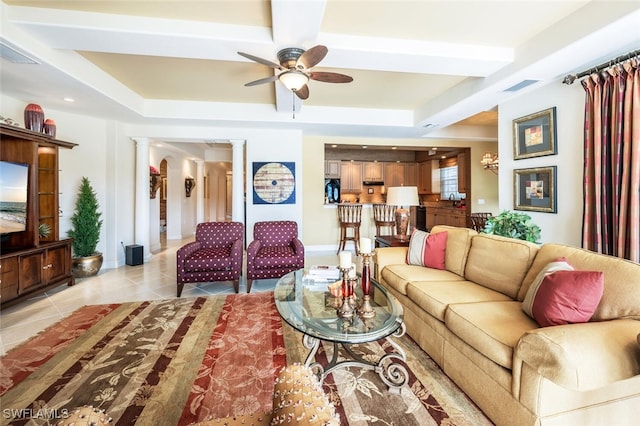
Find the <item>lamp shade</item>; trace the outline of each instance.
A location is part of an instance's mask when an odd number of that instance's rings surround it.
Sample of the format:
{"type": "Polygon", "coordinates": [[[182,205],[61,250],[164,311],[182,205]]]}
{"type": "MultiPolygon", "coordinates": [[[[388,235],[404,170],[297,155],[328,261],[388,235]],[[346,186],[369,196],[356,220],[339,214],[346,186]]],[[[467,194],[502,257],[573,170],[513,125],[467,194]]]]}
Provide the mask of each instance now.
{"type": "Polygon", "coordinates": [[[417,188],[416,186],[405,186],[401,187],[391,187],[387,188],[387,194],[386,203],[390,205],[403,206],[415,206],[419,205],[419,200],[417,188]]]}
{"type": "Polygon", "coordinates": [[[289,90],[296,91],[303,87],[308,81],[308,76],[304,73],[300,71],[296,70],[291,70],[281,73],[278,78],[289,90]]]}

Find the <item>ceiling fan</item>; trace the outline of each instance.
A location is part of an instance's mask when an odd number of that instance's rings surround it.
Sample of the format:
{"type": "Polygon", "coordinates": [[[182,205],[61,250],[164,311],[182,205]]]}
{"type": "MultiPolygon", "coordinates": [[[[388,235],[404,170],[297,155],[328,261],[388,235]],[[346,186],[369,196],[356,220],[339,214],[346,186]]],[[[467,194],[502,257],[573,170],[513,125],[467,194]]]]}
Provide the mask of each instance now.
{"type": "Polygon", "coordinates": [[[332,83],[347,83],[353,81],[352,77],[342,74],[330,72],[316,72],[310,70],[316,65],[325,57],[328,51],[327,47],[322,45],[317,45],[307,50],[296,48],[287,48],[280,50],[277,54],[280,64],[242,52],[238,52],[239,55],[256,62],[283,71],[277,75],[253,81],[245,84],[245,86],[252,86],[272,82],[278,80],[282,83],[290,90],[296,94],[298,98],[304,100],[308,98],[309,94],[307,83],[310,80],[332,83]]]}

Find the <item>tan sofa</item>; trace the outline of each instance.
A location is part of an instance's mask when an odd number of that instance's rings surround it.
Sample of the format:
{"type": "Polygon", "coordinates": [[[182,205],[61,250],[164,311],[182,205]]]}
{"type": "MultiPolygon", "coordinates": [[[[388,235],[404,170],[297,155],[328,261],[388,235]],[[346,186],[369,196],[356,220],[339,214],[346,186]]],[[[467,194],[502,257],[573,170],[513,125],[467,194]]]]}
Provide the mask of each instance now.
{"type": "Polygon", "coordinates": [[[495,423],[501,425],[638,424],[640,409],[640,346],[637,341],[640,330],[640,264],[560,244],[535,245],[524,241],[477,233],[470,229],[436,225],[431,233],[447,231],[445,271],[405,264],[407,248],[399,247],[377,248],[375,257],[377,280],[402,303],[408,333],[495,423]],[[532,281],[545,266],[559,257],[565,257],[575,269],[603,271],[605,284],[602,298],[591,320],[587,323],[541,327],[522,310],[522,302],[532,281]]]}

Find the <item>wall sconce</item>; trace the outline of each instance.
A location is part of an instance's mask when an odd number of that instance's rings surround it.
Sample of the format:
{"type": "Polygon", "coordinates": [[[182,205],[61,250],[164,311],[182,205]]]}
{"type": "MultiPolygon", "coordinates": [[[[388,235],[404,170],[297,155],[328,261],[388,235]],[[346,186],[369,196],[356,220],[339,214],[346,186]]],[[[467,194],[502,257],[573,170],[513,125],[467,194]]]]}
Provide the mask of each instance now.
{"type": "Polygon", "coordinates": [[[481,162],[485,170],[489,170],[495,174],[498,174],[499,164],[499,159],[497,154],[493,154],[487,151],[483,156],[481,162]]]}
{"type": "Polygon", "coordinates": [[[193,189],[196,185],[196,181],[193,177],[187,176],[185,179],[185,185],[186,197],[190,197],[193,189]]]}

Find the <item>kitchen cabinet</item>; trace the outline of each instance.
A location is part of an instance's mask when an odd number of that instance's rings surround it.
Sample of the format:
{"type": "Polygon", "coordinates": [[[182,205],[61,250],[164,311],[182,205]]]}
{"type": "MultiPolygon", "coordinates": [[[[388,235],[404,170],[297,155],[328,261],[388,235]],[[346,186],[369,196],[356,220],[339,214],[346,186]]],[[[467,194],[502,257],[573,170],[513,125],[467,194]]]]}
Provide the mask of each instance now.
{"type": "Polygon", "coordinates": [[[418,163],[401,163],[404,169],[403,174],[404,177],[403,182],[403,186],[418,186],[418,163]]]}
{"type": "Polygon", "coordinates": [[[363,174],[362,173],[362,162],[349,161],[347,162],[341,162],[340,166],[341,192],[344,193],[351,193],[360,194],[362,191],[363,174]]]}
{"type": "Polygon", "coordinates": [[[378,162],[363,162],[363,180],[366,181],[376,182],[380,182],[384,181],[384,163],[378,162]]]}
{"type": "Polygon", "coordinates": [[[418,193],[421,195],[428,194],[432,194],[432,161],[431,160],[418,163],[418,193]]]}
{"type": "Polygon", "coordinates": [[[467,221],[466,210],[449,207],[427,207],[427,226],[430,230],[433,226],[440,225],[444,225],[460,227],[464,228],[467,227],[467,221]]]}
{"type": "Polygon", "coordinates": [[[465,151],[460,153],[457,155],[458,179],[458,193],[467,193],[469,189],[470,178],[470,174],[469,153],[465,151]]]}
{"type": "Polygon", "coordinates": [[[341,160],[325,160],[325,178],[335,179],[339,179],[341,174],[341,160]]]}
{"type": "Polygon", "coordinates": [[[401,163],[395,162],[384,163],[384,182],[386,187],[402,186],[404,182],[404,168],[401,163]]]}

